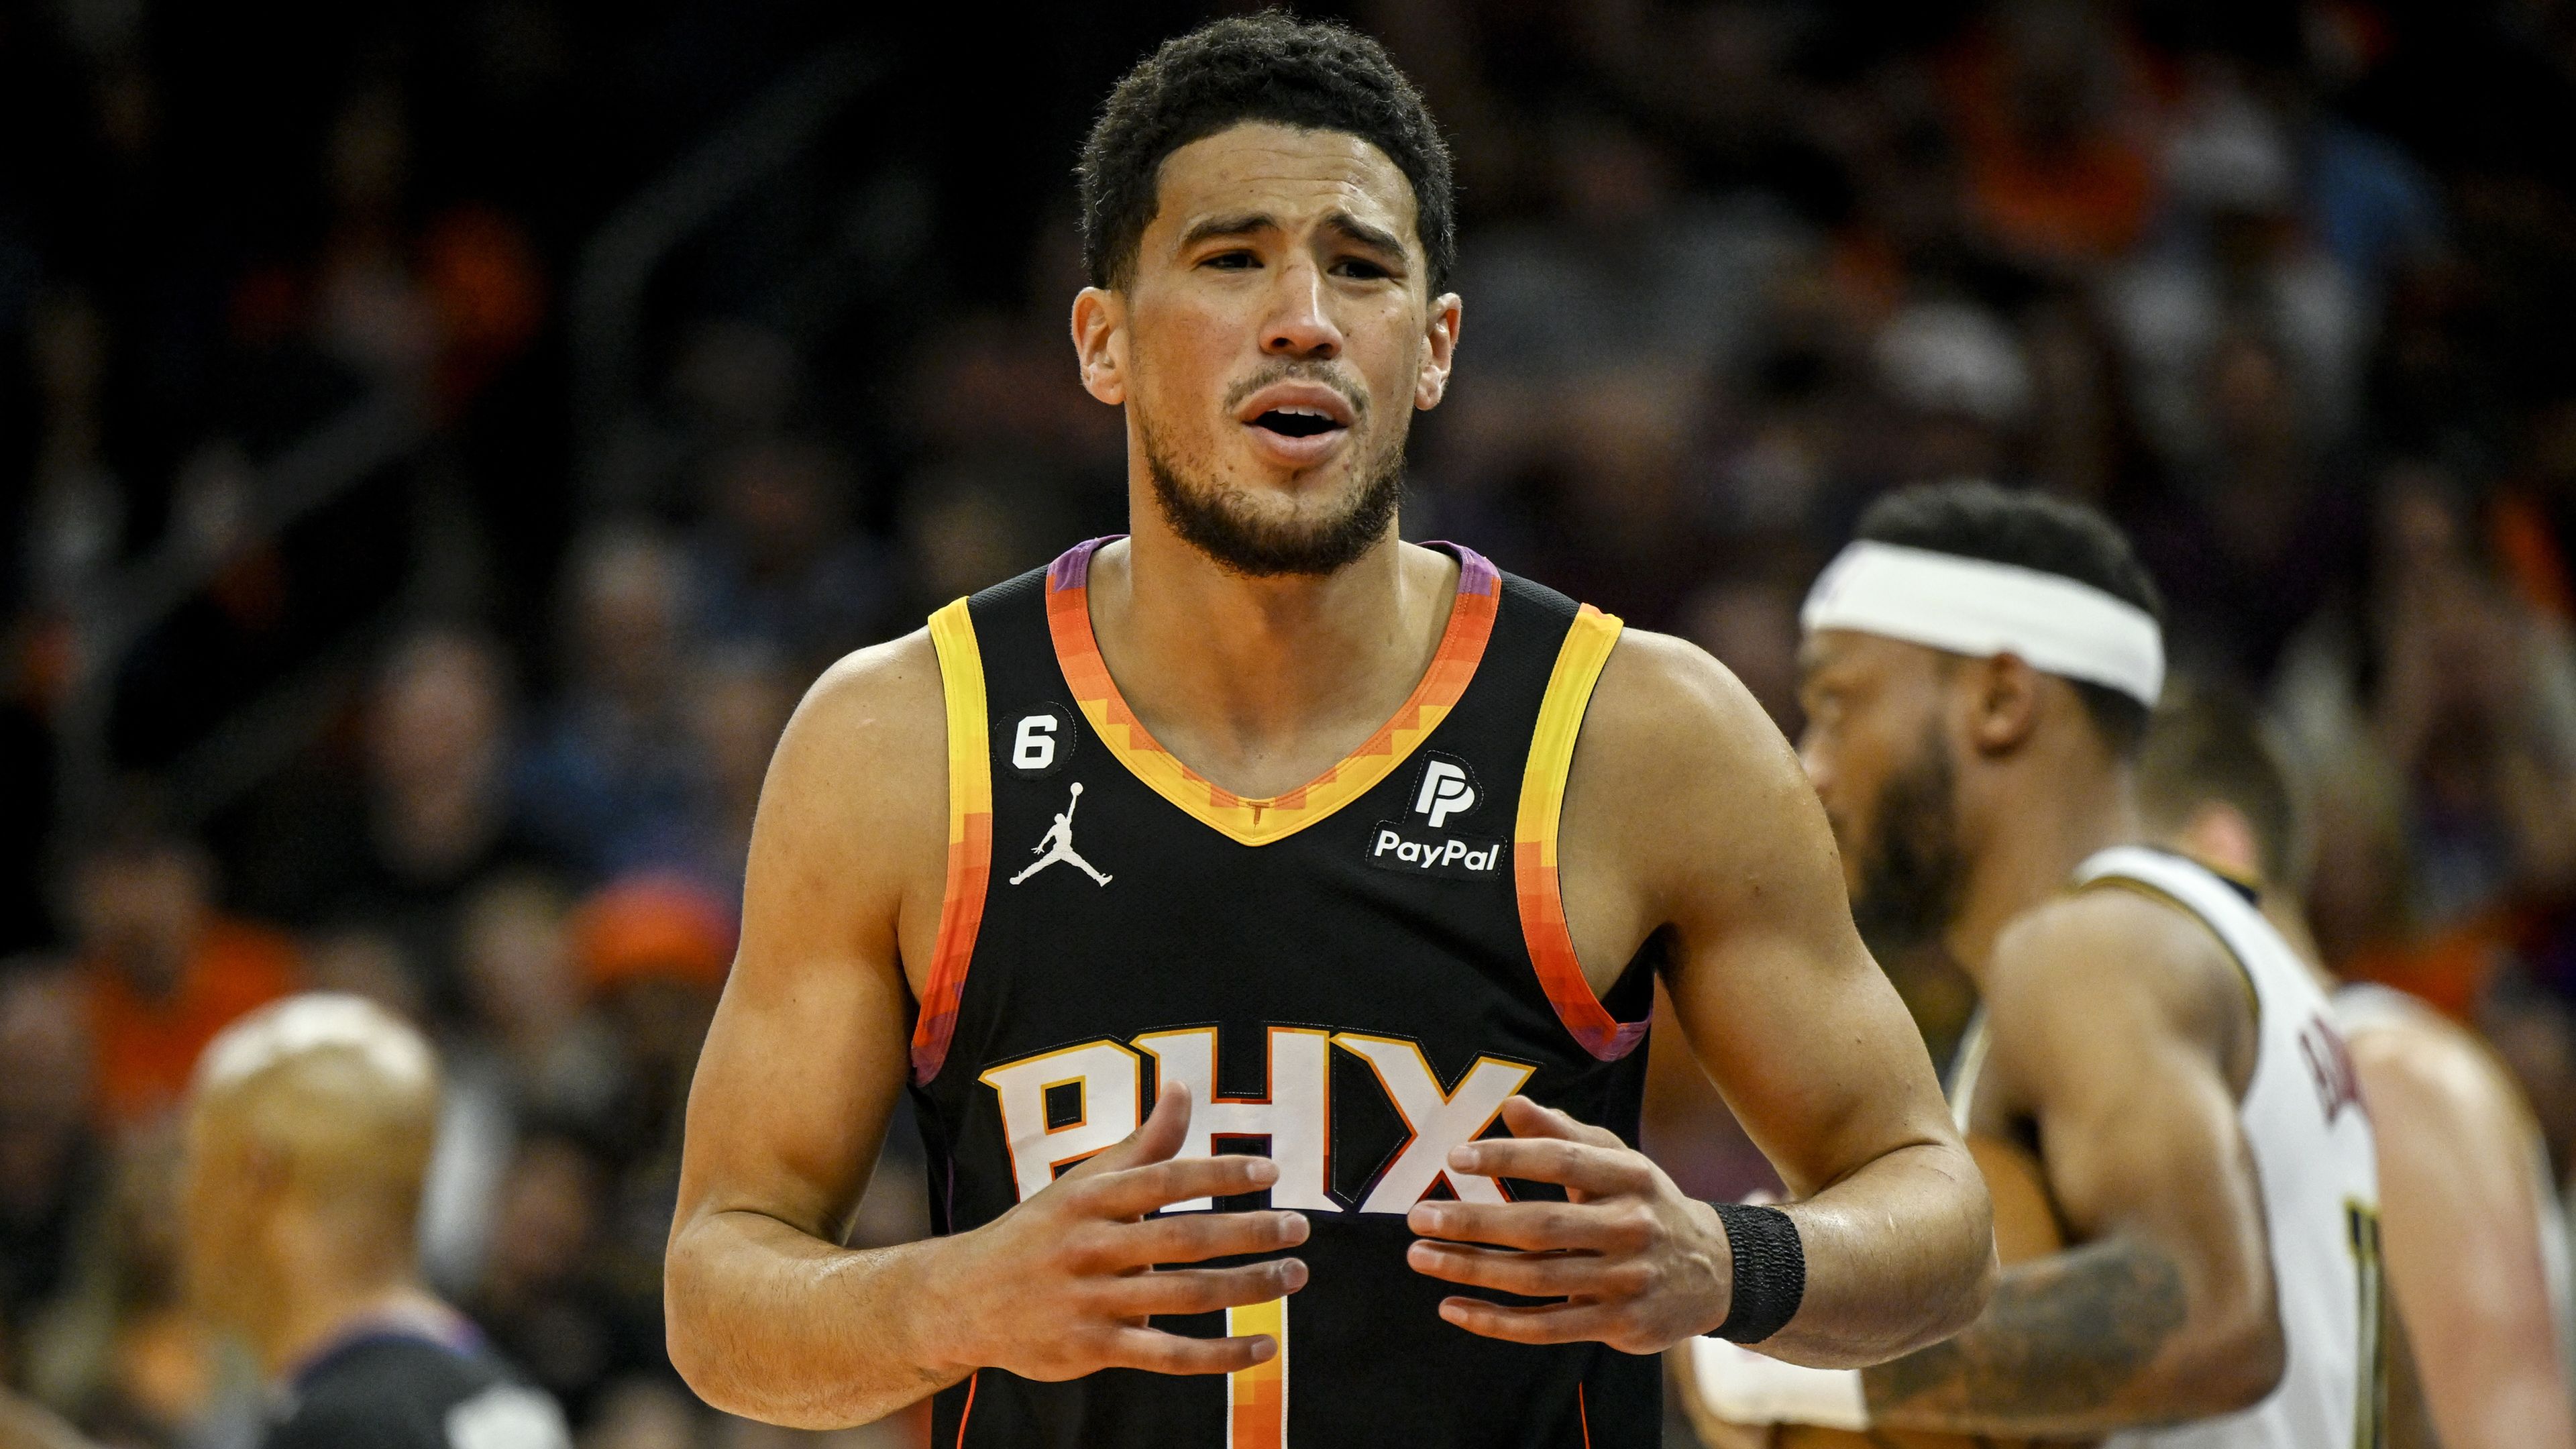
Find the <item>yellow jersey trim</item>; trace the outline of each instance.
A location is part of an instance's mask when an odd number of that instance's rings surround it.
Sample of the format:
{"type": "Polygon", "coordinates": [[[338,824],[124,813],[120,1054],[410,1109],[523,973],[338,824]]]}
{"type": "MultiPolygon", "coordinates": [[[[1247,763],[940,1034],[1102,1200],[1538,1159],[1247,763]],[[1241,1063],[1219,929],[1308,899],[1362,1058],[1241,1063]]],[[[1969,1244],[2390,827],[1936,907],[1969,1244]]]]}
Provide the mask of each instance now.
{"type": "Polygon", "coordinates": [[[1599,1060],[1617,1059],[1633,1049],[1645,1034],[1647,1022],[1620,1023],[1606,1009],[1582,972],[1566,922],[1557,867],[1559,831],[1573,752],[1591,697],[1623,627],[1620,619],[1584,604],[1569,627],[1541,703],[1520,794],[1513,851],[1515,884],[1525,943],[1544,990],[1570,1034],[1599,1060]]]}
{"type": "Polygon", "coordinates": [[[980,923],[990,875],[992,797],[985,678],[967,599],[960,598],[934,612],[927,627],[940,665],[946,726],[946,759],[949,805],[948,853],[938,934],[931,969],[910,1048],[915,1081],[927,1082],[937,1075],[948,1047],[980,923]]]}

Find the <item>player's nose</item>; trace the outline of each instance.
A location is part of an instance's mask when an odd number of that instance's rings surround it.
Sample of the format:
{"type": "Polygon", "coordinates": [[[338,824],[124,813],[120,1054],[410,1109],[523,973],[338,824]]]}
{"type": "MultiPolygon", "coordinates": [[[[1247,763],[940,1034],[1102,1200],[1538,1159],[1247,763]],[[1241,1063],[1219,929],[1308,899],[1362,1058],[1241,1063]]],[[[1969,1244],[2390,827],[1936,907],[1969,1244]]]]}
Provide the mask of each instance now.
{"type": "Polygon", "coordinates": [[[1326,307],[1325,280],[1322,270],[1300,259],[1277,269],[1271,310],[1264,324],[1262,350],[1269,355],[1326,359],[1337,357],[1343,340],[1326,307]]]}

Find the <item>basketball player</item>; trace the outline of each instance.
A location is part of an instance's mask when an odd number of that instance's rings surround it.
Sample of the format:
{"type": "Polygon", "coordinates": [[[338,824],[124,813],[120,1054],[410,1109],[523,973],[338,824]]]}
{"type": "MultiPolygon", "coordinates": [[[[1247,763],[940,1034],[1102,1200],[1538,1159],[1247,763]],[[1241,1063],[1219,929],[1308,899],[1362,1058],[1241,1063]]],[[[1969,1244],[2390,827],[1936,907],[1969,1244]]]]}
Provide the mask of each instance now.
{"type": "Polygon", "coordinates": [[[267,1449],[570,1449],[563,1421],[551,1398],[523,1384],[483,1346],[471,1323],[420,1285],[414,1223],[439,1109],[439,1077],[432,1049],[414,1030],[360,997],[315,992],[282,1000],[230,1025],[209,1044],[197,1065],[187,1107],[183,1190],[185,1272],[192,1302],[212,1320],[244,1336],[276,1389],[277,1415],[262,1442],[267,1449]]]}
{"type": "Polygon", "coordinates": [[[1856,913],[1878,942],[1940,944],[1972,976],[1983,999],[1951,1085],[1962,1128],[2023,1144],[2038,1154],[2069,1248],[2007,1269],[1985,1314],[1951,1341],[1856,1374],[1801,1369],[1713,1340],[1693,1345],[1697,1390],[1718,1418],[2170,1445],[2313,1449],[2381,1443],[2376,1189],[2369,1130],[2330,1008],[2296,955],[2234,886],[2178,856],[2141,848],[2131,764],[2163,681],[2156,590],[2119,532],[2092,510],[1978,483],[1910,488],[1875,503],[1805,604],[1801,686],[1809,722],[1801,751],[1844,848],[1856,913]]]}
{"type": "Polygon", "coordinates": [[[1988,1204],[1901,1008],[1852,929],[1827,826],[1789,751],[1736,681],[1705,656],[1500,573],[1469,549],[1401,543],[1395,513],[1409,412],[1441,401],[1460,327],[1446,153],[1414,90],[1372,41],[1273,13],[1218,22],[1162,47],[1115,89],[1083,160],[1087,287],[1072,312],[1083,384],[1126,416],[1133,537],[1082,544],[1047,568],[939,610],[928,630],[836,665],[803,703],[774,760],[751,850],[743,943],[695,1079],[666,1287],[673,1358],[700,1394],[731,1412],[811,1427],[867,1421],[934,1392],[937,1445],[1636,1445],[1660,1439],[1659,1349],[1715,1329],[1821,1364],[1867,1363],[1938,1339],[1972,1316],[1993,1270],[1988,1204]],[[1645,1015],[1660,968],[1700,1056],[1801,1201],[1783,1211],[1692,1203],[1635,1148],[1645,1015]],[[929,1149],[939,1239],[860,1253],[838,1245],[906,1082],[929,1149]]]}
{"type": "Polygon", "coordinates": [[[2304,859],[2290,779],[2250,702],[2220,690],[2169,689],[2141,756],[2138,793],[2146,827],[2165,843],[2256,889],[2265,913],[2307,959],[2332,997],[2371,1116],[2384,1218],[2383,1254],[2391,1290],[2409,1330],[2431,1418],[2448,1449],[2576,1449],[2576,1422],[2564,1365],[2569,1282],[2565,1225],[2536,1120],[2507,1072],[2475,1036],[2409,995],[2370,983],[2337,984],[2323,969],[2298,908],[2304,859]]]}

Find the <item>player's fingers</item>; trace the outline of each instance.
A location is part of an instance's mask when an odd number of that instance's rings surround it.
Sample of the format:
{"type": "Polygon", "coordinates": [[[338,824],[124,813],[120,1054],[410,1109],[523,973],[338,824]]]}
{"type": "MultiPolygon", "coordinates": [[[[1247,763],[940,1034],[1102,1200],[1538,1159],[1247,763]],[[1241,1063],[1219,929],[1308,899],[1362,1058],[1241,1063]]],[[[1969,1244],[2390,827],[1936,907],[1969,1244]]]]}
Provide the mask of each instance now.
{"type": "Polygon", "coordinates": [[[1624,1279],[1633,1272],[1626,1260],[1611,1260],[1592,1253],[1528,1253],[1418,1240],[1408,1250],[1407,1263],[1423,1275],[1462,1285],[1494,1289],[1529,1297],[1605,1296],[1625,1292],[1629,1285],[1624,1279]]]}
{"type": "Polygon", "coordinates": [[[1616,1133],[1595,1125],[1584,1123],[1559,1109],[1543,1106],[1524,1096],[1517,1095],[1505,1100],[1500,1116],[1516,1137],[1543,1137],[1582,1142],[1597,1146],[1617,1148],[1625,1145],[1616,1133]]]}
{"type": "Polygon", "coordinates": [[[1102,1174],[1082,1188],[1084,1208],[1107,1216],[1131,1219],[1192,1199],[1240,1195],[1265,1190],[1277,1182],[1280,1170],[1271,1159],[1236,1154],[1159,1161],[1102,1174]]]}
{"type": "Polygon", "coordinates": [[[1613,1327],[1609,1311],[1589,1304],[1504,1305],[1468,1297],[1449,1297],[1438,1306],[1444,1321],[1481,1336],[1525,1344],[1551,1344],[1600,1339],[1613,1327]]]}
{"type": "Polygon", "coordinates": [[[1303,1213],[1279,1210],[1232,1213],[1195,1213],[1167,1216],[1119,1228],[1112,1240],[1117,1267],[1196,1262],[1216,1257],[1267,1253],[1295,1247],[1307,1240],[1309,1228],[1303,1213]]]}
{"type": "Polygon", "coordinates": [[[1541,1201],[1489,1204],[1437,1201],[1418,1203],[1408,1214],[1408,1225],[1420,1236],[1535,1251],[1580,1250],[1599,1252],[1632,1252],[1647,1246],[1652,1227],[1642,1210],[1627,1204],[1582,1204],[1541,1201]]]}
{"type": "Polygon", "coordinates": [[[1230,1338],[1198,1339],[1149,1329],[1129,1327],[1115,1330],[1108,1346],[1106,1365],[1174,1375],[1232,1373],[1272,1359],[1278,1353],[1277,1341],[1269,1335],[1250,1335],[1230,1338]]]}
{"type": "Polygon", "coordinates": [[[1299,1291],[1309,1279],[1308,1268],[1301,1260],[1290,1258],[1220,1269],[1189,1269],[1152,1272],[1114,1279],[1104,1286],[1101,1301],[1106,1311],[1124,1319],[1159,1314],[1193,1314],[1268,1301],[1299,1291]]]}
{"type": "Polygon", "coordinates": [[[1059,1181],[1102,1175],[1173,1158],[1186,1138],[1191,1106],[1188,1088],[1175,1078],[1163,1079],[1152,1110],[1136,1131],[1063,1174],[1059,1181]]]}
{"type": "Polygon", "coordinates": [[[1489,1177],[1507,1177],[1556,1183],[1596,1196],[1645,1191],[1652,1185],[1653,1172],[1644,1156],[1622,1145],[1606,1146],[1557,1138],[1496,1138],[1462,1144],[1449,1151],[1447,1163],[1454,1170],[1489,1177]]]}

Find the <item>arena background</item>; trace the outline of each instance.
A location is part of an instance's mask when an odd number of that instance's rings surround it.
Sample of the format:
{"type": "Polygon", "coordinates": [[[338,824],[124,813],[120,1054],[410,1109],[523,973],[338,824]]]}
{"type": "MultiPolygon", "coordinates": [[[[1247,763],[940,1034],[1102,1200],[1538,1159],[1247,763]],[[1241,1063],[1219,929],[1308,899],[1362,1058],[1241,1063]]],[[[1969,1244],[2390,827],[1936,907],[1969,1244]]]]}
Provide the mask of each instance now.
{"type": "MultiPolygon", "coordinates": [[[[1069,170],[1110,80],[1203,7],[1061,5],[890,20],[827,4],[494,0],[349,6],[13,0],[0,5],[0,1205],[0,1375],[116,1445],[243,1445],[258,1403],[244,1363],[192,1329],[174,1301],[169,1109],[199,1043],[229,1016],[300,981],[373,993],[433,1027],[455,1080],[425,1231],[432,1277],[569,1406],[586,1449],[762,1446],[806,1439],[695,1407],[663,1358],[658,1278],[687,1072],[728,957],[747,827],[770,742],[821,665],[1122,519],[1121,430],[1076,388],[1064,320],[1078,277],[1069,170]]],[[[1463,364],[1448,404],[1419,424],[1405,523],[1713,650],[1794,734],[1794,605],[1861,505],[1893,484],[1973,474],[2097,501],[2130,526],[2169,595],[2179,662],[2260,693],[2298,754],[2315,830],[2310,897],[2320,938],[2341,968],[2403,984],[2480,1027],[2526,1082],[2564,1167],[2576,1142],[2576,348],[2576,7],[2562,3],[1690,4],[1635,0],[1381,0],[1342,12],[1389,43],[1453,134],[1463,186],[1463,364]]],[[[1735,1193],[1764,1171],[1688,1067],[1661,1054],[1649,1144],[1690,1189],[1735,1193]]],[[[900,1123],[859,1239],[925,1232],[916,1147],[900,1123]]],[[[1943,961],[1888,961],[1938,1054],[1959,1030],[1964,987],[1943,961]]],[[[915,1423],[832,1440],[911,1443],[915,1423]]]]}

